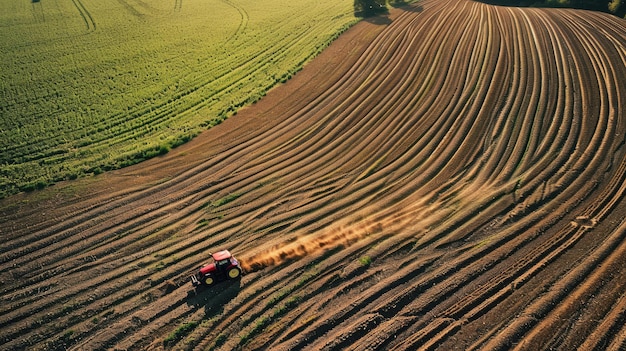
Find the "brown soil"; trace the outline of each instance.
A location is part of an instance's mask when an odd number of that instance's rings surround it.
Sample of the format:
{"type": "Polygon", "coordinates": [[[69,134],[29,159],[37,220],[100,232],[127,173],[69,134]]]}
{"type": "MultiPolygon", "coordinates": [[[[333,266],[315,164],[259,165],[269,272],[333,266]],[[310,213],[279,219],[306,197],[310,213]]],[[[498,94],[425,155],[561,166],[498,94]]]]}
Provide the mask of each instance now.
{"type": "Polygon", "coordinates": [[[54,186],[43,191],[15,196],[0,201],[0,342],[3,349],[268,349],[272,350],[459,349],[605,349],[616,350],[626,348],[626,156],[626,20],[588,11],[497,7],[463,0],[427,1],[354,26],[288,83],[270,92],[263,100],[166,155],[129,168],[54,186]],[[249,271],[241,280],[220,285],[194,292],[187,277],[208,259],[208,252],[228,247],[249,271]]]}

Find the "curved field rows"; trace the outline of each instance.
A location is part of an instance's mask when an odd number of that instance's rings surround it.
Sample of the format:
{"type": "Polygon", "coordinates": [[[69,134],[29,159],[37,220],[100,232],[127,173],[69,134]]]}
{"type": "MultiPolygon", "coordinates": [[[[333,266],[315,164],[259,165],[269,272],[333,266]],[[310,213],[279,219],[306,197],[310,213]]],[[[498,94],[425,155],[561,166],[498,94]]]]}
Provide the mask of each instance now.
{"type": "Polygon", "coordinates": [[[2,349],[234,349],[308,350],[373,349],[605,349],[616,350],[626,348],[626,202],[626,163],[624,148],[626,129],[626,21],[603,14],[572,10],[503,8],[462,0],[426,1],[352,28],[287,84],[271,92],[266,98],[166,156],[130,168],[1,201],[0,228],[1,336],[2,349]],[[194,292],[187,278],[214,250],[233,250],[248,272],[241,280],[194,292]]]}
{"type": "Polygon", "coordinates": [[[0,197],[63,180],[117,168],[152,157],[194,137],[204,128],[218,124],[244,106],[260,99],[272,87],[285,81],[315,56],[338,35],[356,21],[350,2],[302,2],[286,7],[280,2],[193,0],[183,2],[130,0],[91,1],[87,0],[59,0],[46,7],[39,2],[27,6],[5,5],[2,9],[12,13],[0,18],[0,26],[6,26],[8,35],[2,41],[2,86],[0,138],[4,143],[0,149],[0,197]],[[45,8],[46,23],[32,24],[32,10],[42,14],[45,8]]]}

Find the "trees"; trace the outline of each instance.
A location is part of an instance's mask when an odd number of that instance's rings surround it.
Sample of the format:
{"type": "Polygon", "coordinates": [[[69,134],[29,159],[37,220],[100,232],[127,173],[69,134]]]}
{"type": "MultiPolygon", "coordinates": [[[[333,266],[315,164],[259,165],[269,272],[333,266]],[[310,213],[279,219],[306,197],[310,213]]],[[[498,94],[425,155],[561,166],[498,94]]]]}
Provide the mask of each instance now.
{"type": "Polygon", "coordinates": [[[361,17],[365,17],[387,12],[388,10],[386,6],[386,0],[354,0],[354,11],[355,15],[361,17]]]}
{"type": "Polygon", "coordinates": [[[626,0],[480,0],[486,3],[499,5],[512,6],[520,6],[524,7],[528,6],[547,7],[566,7],[598,11],[610,13],[623,18],[626,16],[626,0]]]}
{"type": "Polygon", "coordinates": [[[624,0],[613,0],[609,2],[608,7],[609,12],[610,12],[622,18],[626,18],[626,4],[624,0]]]}

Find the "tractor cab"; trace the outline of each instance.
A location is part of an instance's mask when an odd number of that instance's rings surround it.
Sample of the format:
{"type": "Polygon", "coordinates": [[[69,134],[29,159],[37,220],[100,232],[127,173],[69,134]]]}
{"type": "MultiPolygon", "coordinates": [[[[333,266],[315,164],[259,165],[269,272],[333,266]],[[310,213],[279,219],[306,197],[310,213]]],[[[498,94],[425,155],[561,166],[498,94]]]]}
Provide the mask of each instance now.
{"type": "Polygon", "coordinates": [[[223,250],[218,252],[211,254],[212,262],[201,267],[199,269],[197,273],[191,276],[191,281],[193,286],[196,287],[201,285],[210,286],[218,282],[240,278],[242,271],[238,260],[227,250],[223,250]]]}

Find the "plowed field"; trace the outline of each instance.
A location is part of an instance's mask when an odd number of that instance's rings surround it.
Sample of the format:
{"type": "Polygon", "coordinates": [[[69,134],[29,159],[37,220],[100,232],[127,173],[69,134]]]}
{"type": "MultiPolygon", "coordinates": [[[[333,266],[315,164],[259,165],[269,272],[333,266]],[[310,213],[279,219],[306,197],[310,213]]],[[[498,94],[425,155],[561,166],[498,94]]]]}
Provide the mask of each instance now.
{"type": "Polygon", "coordinates": [[[622,349],[626,348],[626,152],[626,21],[605,14],[567,9],[504,8],[463,0],[427,1],[354,26],[288,83],[270,92],[263,100],[166,155],[135,166],[1,201],[0,349],[246,349],[288,350],[543,349],[622,349]],[[238,281],[195,292],[187,279],[215,250],[229,248],[249,271],[238,281]]]}

